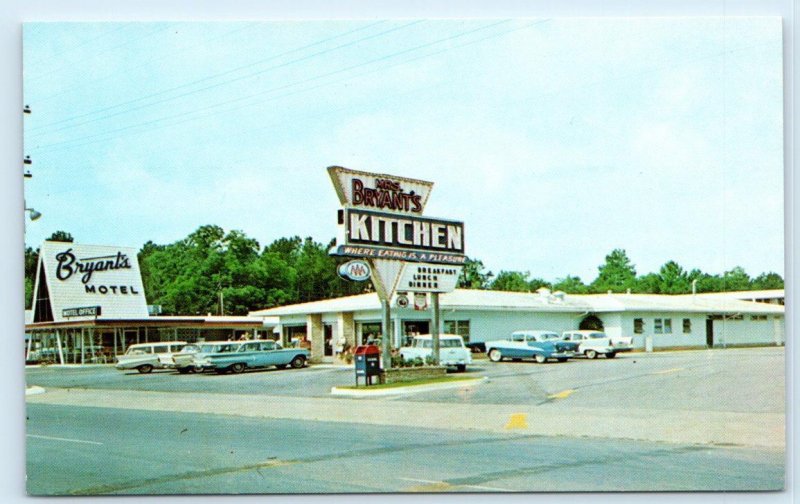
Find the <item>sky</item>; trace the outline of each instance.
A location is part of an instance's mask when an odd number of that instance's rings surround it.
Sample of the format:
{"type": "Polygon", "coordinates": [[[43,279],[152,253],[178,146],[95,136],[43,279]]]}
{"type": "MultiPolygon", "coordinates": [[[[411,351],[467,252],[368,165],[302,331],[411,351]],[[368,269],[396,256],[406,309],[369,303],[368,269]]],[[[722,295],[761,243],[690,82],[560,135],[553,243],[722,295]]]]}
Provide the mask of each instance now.
{"type": "Polygon", "coordinates": [[[641,275],[656,270],[668,260],[716,274],[741,265],[753,276],[770,270],[783,274],[783,86],[780,18],[558,18],[443,20],[408,19],[394,20],[207,23],[29,23],[23,29],[23,97],[33,112],[24,116],[24,153],[33,160],[25,187],[26,204],[44,215],[26,226],[26,244],[35,247],[56,230],[68,231],[81,243],[140,247],[147,241],[172,244],[206,223],[243,231],[264,246],[277,238],[298,235],[326,243],[335,236],[338,201],[325,168],[331,165],[434,181],[425,215],[464,221],[466,252],[494,272],[515,269],[550,281],[576,274],[589,283],[611,249],[624,248],[641,275]]]}

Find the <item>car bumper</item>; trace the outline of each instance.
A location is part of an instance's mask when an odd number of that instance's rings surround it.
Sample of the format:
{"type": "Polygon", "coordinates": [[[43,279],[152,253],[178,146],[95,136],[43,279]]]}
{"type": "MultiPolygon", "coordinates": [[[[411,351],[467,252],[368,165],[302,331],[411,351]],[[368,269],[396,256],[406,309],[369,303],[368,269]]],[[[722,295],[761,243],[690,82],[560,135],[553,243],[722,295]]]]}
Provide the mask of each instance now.
{"type": "Polygon", "coordinates": [[[565,352],[557,352],[550,354],[549,358],[557,358],[555,359],[562,358],[570,358],[574,357],[575,353],[567,351],[565,352]]]}

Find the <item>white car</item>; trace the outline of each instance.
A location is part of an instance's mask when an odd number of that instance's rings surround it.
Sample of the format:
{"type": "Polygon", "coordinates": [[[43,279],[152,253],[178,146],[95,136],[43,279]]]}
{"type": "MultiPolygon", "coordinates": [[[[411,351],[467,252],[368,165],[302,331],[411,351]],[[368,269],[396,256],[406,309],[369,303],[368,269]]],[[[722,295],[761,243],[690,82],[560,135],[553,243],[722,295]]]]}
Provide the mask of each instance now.
{"type": "Polygon", "coordinates": [[[585,356],[590,359],[594,359],[601,354],[606,356],[606,358],[614,358],[617,353],[631,351],[633,348],[632,337],[611,337],[600,331],[590,330],[575,330],[562,332],[562,340],[567,341],[574,342],[579,344],[577,353],[585,356]]]}
{"type": "MultiPolygon", "coordinates": [[[[472,363],[471,351],[464,344],[463,339],[460,335],[442,334],[439,337],[440,348],[439,355],[440,365],[456,367],[459,372],[465,371],[467,365],[472,363]]],[[[413,360],[417,358],[424,360],[432,355],[433,349],[432,335],[421,335],[414,337],[410,346],[400,348],[400,355],[405,360],[413,360]]]]}
{"type": "Polygon", "coordinates": [[[173,354],[181,350],[188,344],[183,341],[173,341],[169,342],[157,342],[136,344],[130,345],[124,355],[116,355],[116,368],[120,370],[126,370],[135,369],[142,373],[149,373],[155,368],[172,368],[174,364],[173,359],[173,354]]]}

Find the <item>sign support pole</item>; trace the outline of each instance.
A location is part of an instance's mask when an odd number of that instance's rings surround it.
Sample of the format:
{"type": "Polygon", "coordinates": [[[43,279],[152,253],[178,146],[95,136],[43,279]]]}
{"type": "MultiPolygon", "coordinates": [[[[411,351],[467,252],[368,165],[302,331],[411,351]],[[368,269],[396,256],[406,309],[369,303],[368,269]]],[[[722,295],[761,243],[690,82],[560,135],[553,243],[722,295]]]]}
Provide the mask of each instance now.
{"type": "Polygon", "coordinates": [[[434,365],[439,365],[440,359],[440,344],[439,331],[440,323],[439,300],[439,292],[432,292],[431,295],[432,317],[432,325],[431,329],[433,358],[434,360],[434,365]]]}
{"type": "Polygon", "coordinates": [[[383,367],[385,369],[391,369],[391,321],[390,317],[391,313],[390,305],[390,301],[385,299],[381,299],[382,317],[382,336],[381,343],[382,347],[383,367]]]}

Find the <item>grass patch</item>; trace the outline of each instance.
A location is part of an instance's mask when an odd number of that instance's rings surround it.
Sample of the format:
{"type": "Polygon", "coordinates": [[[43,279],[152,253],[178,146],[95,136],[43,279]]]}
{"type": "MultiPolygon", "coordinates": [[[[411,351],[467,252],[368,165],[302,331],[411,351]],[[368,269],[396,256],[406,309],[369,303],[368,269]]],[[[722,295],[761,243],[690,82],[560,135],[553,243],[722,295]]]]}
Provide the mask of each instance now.
{"type": "Polygon", "coordinates": [[[479,377],[467,376],[446,376],[442,377],[423,379],[386,384],[375,384],[370,386],[360,385],[358,387],[354,386],[337,386],[336,388],[340,390],[362,390],[367,389],[374,390],[389,389],[401,387],[411,387],[431,384],[456,382],[463,381],[469,381],[479,379],[479,377]]]}

